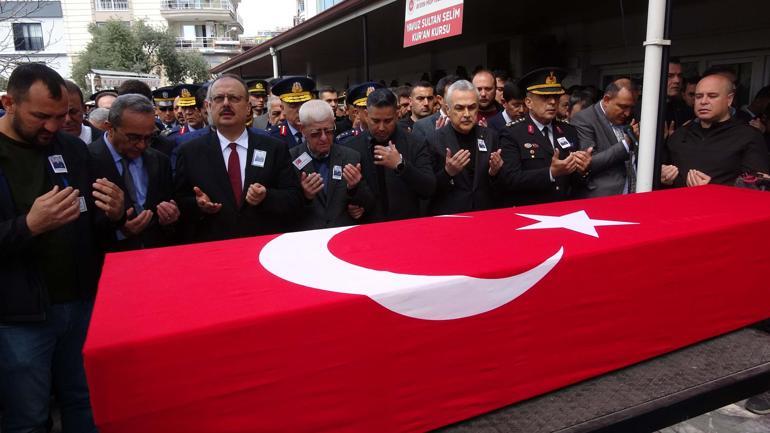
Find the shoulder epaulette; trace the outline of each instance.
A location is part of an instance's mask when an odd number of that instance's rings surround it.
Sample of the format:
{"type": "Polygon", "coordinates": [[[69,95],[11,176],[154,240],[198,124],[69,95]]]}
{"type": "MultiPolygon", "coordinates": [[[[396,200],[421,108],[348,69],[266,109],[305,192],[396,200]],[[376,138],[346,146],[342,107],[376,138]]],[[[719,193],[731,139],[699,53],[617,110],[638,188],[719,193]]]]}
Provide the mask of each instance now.
{"type": "Polygon", "coordinates": [[[526,117],[522,117],[524,116],[518,118],[506,123],[506,127],[510,127],[517,124],[522,122],[526,120],[526,117]]]}

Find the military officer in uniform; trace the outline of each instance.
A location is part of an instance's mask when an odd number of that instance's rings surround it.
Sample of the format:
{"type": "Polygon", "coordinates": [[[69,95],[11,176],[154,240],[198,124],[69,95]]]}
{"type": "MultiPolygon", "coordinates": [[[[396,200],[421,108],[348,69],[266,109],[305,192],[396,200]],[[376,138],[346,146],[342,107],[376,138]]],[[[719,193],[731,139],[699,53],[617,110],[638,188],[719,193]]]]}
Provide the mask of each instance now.
{"type": "Polygon", "coordinates": [[[500,174],[505,190],[504,202],[508,205],[525,205],[557,201],[569,198],[573,184],[582,180],[591,161],[590,151],[579,151],[578,134],[574,127],[566,123],[556,120],[558,98],[565,92],[560,83],[567,72],[562,69],[552,67],[533,70],[519,80],[519,84],[526,93],[524,102],[530,113],[509,123],[500,131],[500,142],[504,164],[500,174]]]}
{"type": "Polygon", "coordinates": [[[338,135],[334,138],[337,143],[344,143],[359,135],[366,130],[366,124],[361,112],[366,110],[367,99],[368,95],[378,89],[383,88],[381,84],[374,82],[367,82],[351,87],[347,92],[346,102],[350,110],[354,110],[356,121],[350,129],[345,131],[338,131],[338,135]]]}
{"type": "Polygon", "coordinates": [[[271,127],[268,132],[271,136],[280,140],[286,144],[289,149],[302,143],[303,139],[300,127],[299,114],[299,110],[303,103],[312,99],[312,93],[315,88],[315,83],[312,79],[305,77],[289,77],[276,82],[271,89],[271,93],[280,99],[285,120],[271,127]]]}
{"type": "Polygon", "coordinates": [[[267,94],[268,84],[265,80],[253,80],[246,82],[249,89],[249,99],[252,110],[253,119],[252,126],[259,129],[266,129],[268,125],[268,111],[266,106],[268,93],[267,94]]]}
{"type": "Polygon", "coordinates": [[[174,109],[174,100],[177,96],[173,87],[162,87],[152,92],[153,99],[155,103],[157,116],[160,121],[161,131],[169,131],[180,128],[174,109]]]}

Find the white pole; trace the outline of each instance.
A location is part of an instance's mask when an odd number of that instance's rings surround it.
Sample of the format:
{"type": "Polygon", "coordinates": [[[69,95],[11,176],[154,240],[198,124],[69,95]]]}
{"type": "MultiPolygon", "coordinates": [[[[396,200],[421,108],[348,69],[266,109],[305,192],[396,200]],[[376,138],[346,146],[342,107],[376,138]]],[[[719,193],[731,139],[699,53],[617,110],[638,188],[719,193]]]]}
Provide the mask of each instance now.
{"type": "Polygon", "coordinates": [[[280,74],[279,73],[278,53],[275,49],[274,47],[270,47],[270,53],[272,57],[273,67],[273,76],[274,78],[278,78],[280,74]]]}
{"type": "Polygon", "coordinates": [[[654,171],[656,142],[658,127],[657,123],[659,106],[664,101],[660,101],[661,72],[663,52],[663,47],[671,44],[671,40],[664,40],[664,34],[666,15],[666,0],[650,0],[648,8],[647,37],[644,43],[645,48],[645,60],[643,82],[642,104],[640,124],[640,135],[638,155],[636,192],[647,192],[652,190],[654,171]]]}

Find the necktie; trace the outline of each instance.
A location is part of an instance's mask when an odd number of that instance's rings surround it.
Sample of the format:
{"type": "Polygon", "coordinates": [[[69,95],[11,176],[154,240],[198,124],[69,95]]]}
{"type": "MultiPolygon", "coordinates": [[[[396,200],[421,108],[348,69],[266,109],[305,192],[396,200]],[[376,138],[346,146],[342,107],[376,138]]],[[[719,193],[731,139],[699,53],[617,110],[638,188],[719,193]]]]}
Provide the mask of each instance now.
{"type": "Polygon", "coordinates": [[[303,140],[303,138],[301,132],[297,132],[295,135],[296,139],[296,144],[298,145],[302,144],[303,140]]]}
{"type": "Polygon", "coordinates": [[[553,143],[550,138],[548,125],[547,127],[547,125],[543,127],[542,132],[546,140],[551,147],[552,148],[554,148],[553,143]]]}
{"type": "Polygon", "coordinates": [[[242,192],[243,186],[241,177],[240,162],[239,156],[237,150],[237,143],[230,143],[229,147],[231,151],[229,156],[227,170],[237,209],[241,207],[242,192]]]}
{"type": "Polygon", "coordinates": [[[329,158],[328,156],[324,158],[317,159],[315,165],[318,172],[321,177],[322,177],[323,181],[324,192],[328,192],[329,178],[329,158]]]}
{"type": "Polygon", "coordinates": [[[135,216],[141,211],[141,207],[137,199],[137,195],[136,188],[133,177],[129,168],[129,162],[125,157],[120,160],[123,170],[122,177],[130,203],[130,206],[134,208],[135,216]]]}
{"type": "Polygon", "coordinates": [[[612,126],[612,128],[616,136],[620,142],[626,141],[626,143],[629,147],[629,156],[624,162],[626,172],[627,180],[627,184],[628,189],[626,193],[635,193],[636,174],[636,170],[634,164],[635,154],[634,150],[633,143],[629,143],[625,138],[625,134],[623,130],[617,127],[612,126]]]}

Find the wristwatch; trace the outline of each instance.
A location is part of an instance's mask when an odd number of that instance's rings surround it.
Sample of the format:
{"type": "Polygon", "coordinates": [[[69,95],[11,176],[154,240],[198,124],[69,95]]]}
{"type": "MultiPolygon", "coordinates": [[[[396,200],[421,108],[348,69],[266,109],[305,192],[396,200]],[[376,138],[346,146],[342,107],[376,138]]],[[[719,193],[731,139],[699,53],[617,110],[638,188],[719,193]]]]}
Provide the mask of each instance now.
{"type": "Polygon", "coordinates": [[[403,157],[403,155],[399,154],[399,156],[400,160],[395,169],[396,174],[401,174],[405,167],[405,163],[403,157]]]}

